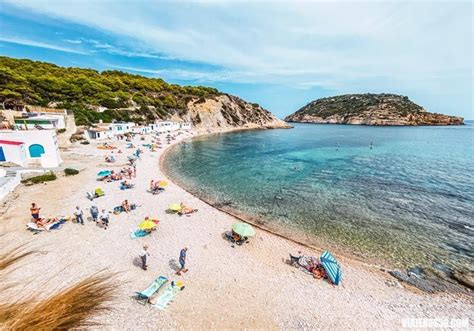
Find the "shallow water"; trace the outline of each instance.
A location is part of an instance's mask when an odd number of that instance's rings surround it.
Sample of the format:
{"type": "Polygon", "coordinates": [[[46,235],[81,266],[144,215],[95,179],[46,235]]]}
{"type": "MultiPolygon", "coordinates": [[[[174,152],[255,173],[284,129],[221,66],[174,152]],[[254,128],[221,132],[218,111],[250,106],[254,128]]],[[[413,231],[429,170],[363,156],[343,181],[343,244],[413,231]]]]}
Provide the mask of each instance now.
{"type": "Polygon", "coordinates": [[[400,267],[420,266],[457,269],[473,271],[474,197],[474,122],[464,126],[448,127],[381,127],[297,124],[293,130],[275,130],[249,131],[200,137],[185,145],[179,145],[171,150],[163,164],[169,175],[194,193],[208,200],[223,204],[235,211],[265,220],[267,227],[305,233],[310,241],[342,246],[359,255],[383,260],[400,267]]]}

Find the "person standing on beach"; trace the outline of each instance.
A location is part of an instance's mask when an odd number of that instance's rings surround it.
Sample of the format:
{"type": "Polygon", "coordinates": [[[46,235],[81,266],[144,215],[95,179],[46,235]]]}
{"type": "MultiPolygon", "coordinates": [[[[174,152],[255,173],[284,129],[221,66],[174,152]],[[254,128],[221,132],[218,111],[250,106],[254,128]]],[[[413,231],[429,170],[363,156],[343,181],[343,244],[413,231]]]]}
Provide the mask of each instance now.
{"type": "Polygon", "coordinates": [[[142,264],[142,268],[143,270],[147,270],[147,257],[151,255],[149,254],[148,250],[148,246],[146,245],[144,245],[142,250],[139,256],[141,256],[140,257],[142,264]]]}
{"type": "Polygon", "coordinates": [[[83,211],[81,210],[79,206],[76,206],[76,211],[75,209],[74,214],[76,218],[76,222],[80,224],[84,225],[83,215],[83,211]]]}
{"type": "Polygon", "coordinates": [[[188,270],[189,269],[185,269],[186,257],[188,248],[186,247],[180,251],[179,262],[181,267],[176,273],[177,275],[181,275],[181,271],[182,272],[186,273],[188,270]]]}
{"type": "Polygon", "coordinates": [[[107,229],[109,224],[109,216],[105,209],[102,209],[101,213],[99,217],[102,222],[103,226],[104,224],[104,229],[107,229]]]}
{"type": "Polygon", "coordinates": [[[133,177],[136,178],[136,165],[134,162],[133,167],[133,177]]]}
{"type": "Polygon", "coordinates": [[[32,203],[30,210],[32,218],[36,220],[39,219],[40,208],[35,204],[37,203],[32,203]]]}
{"type": "Polygon", "coordinates": [[[93,221],[96,222],[98,221],[98,217],[99,211],[97,206],[96,205],[92,205],[94,206],[91,206],[90,210],[91,216],[93,221]]]}

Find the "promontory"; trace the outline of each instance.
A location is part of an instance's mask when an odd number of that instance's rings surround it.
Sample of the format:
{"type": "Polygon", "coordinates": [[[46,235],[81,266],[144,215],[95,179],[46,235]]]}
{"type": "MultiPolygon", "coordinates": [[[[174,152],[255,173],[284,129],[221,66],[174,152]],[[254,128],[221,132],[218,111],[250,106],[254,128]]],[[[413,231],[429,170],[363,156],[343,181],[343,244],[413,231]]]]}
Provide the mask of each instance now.
{"type": "Polygon", "coordinates": [[[350,94],[323,98],[312,101],[294,113],[286,117],[284,121],[291,122],[329,124],[352,124],[382,126],[406,126],[429,125],[461,125],[465,123],[462,117],[452,116],[428,112],[422,107],[414,103],[406,96],[391,94],[368,94],[350,94]]]}

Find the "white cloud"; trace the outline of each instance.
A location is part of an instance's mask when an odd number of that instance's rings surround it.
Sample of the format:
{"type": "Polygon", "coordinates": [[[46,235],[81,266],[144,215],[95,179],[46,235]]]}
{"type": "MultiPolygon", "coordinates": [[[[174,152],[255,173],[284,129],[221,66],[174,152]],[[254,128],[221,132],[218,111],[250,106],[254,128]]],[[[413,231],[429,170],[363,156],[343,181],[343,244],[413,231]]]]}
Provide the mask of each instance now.
{"type": "Polygon", "coordinates": [[[42,2],[15,0],[12,4],[48,15],[93,27],[119,36],[130,45],[129,50],[113,45],[102,50],[118,54],[134,56],[140,54],[152,57],[164,54],[172,58],[209,64],[221,69],[210,69],[206,72],[196,71],[168,70],[167,74],[193,79],[244,82],[249,81],[280,84],[302,88],[318,86],[335,91],[413,91],[420,95],[430,96],[441,91],[451,91],[457,95],[461,94],[472,106],[472,4],[468,2],[396,2],[373,1],[369,2],[256,2],[173,2],[145,1],[125,2],[91,1],[85,5],[83,1],[54,1],[42,2]]]}
{"type": "Polygon", "coordinates": [[[56,45],[42,42],[23,38],[9,37],[1,37],[0,35],[0,41],[5,42],[28,46],[36,47],[64,52],[71,53],[86,55],[89,54],[83,51],[71,48],[56,45]]]}

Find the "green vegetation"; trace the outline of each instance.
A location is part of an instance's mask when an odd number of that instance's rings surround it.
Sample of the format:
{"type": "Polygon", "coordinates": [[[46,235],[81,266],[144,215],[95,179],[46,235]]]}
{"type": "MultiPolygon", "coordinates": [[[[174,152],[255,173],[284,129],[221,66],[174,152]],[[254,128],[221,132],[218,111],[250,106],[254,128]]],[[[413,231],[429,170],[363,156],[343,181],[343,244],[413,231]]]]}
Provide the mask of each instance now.
{"type": "Polygon", "coordinates": [[[78,170],[71,168],[65,168],[64,171],[65,175],[68,176],[76,175],[80,172],[78,170]]]}
{"type": "Polygon", "coordinates": [[[59,134],[66,132],[66,129],[64,128],[60,129],[58,129],[57,132],[59,134]]]}
{"type": "Polygon", "coordinates": [[[221,94],[216,89],[207,87],[181,86],[167,83],[160,78],[148,78],[119,71],[106,71],[100,72],[92,69],[70,68],[60,67],[49,63],[5,57],[0,57],[0,101],[7,106],[13,106],[24,103],[34,105],[46,106],[51,102],[57,103],[57,108],[63,108],[73,111],[78,125],[88,125],[99,121],[108,122],[115,120],[132,121],[143,123],[185,112],[187,103],[192,100],[200,100],[221,94]],[[106,111],[100,112],[96,111],[100,107],[107,107],[106,111]],[[130,111],[130,107],[137,107],[136,111],[130,111]]]}
{"type": "Polygon", "coordinates": [[[411,113],[417,113],[423,110],[422,107],[410,101],[408,97],[394,94],[368,94],[350,94],[318,99],[305,106],[289,117],[296,115],[312,115],[324,118],[335,115],[346,116],[350,116],[357,115],[372,109],[386,109],[397,113],[400,115],[405,116],[411,113]]]}
{"type": "Polygon", "coordinates": [[[57,176],[52,172],[29,178],[21,181],[21,183],[29,185],[41,183],[48,181],[52,181],[57,179],[57,176]]]}

